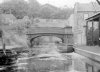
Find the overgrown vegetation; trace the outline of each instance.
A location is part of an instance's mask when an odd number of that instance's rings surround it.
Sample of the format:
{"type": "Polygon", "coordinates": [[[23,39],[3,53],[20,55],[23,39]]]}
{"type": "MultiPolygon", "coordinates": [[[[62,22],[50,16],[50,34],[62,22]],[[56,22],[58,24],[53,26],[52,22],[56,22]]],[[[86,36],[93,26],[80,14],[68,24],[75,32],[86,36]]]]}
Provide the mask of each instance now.
{"type": "Polygon", "coordinates": [[[65,9],[58,8],[49,4],[42,5],[40,4],[35,0],[29,0],[29,2],[28,3],[23,0],[9,0],[11,1],[7,1],[1,4],[0,5],[0,13],[12,14],[18,19],[20,19],[27,15],[27,16],[35,18],[34,17],[46,18],[47,19],[53,18],[51,19],[68,19],[68,18],[70,15],[71,13],[72,15],[73,9],[69,8],[63,8],[65,9]]]}

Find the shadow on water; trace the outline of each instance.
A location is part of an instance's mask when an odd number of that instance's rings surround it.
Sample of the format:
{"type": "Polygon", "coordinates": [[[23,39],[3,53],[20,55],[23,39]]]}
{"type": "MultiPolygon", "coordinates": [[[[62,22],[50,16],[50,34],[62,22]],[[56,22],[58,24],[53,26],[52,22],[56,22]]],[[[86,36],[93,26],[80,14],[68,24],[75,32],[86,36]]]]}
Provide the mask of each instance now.
{"type": "Polygon", "coordinates": [[[67,53],[58,53],[60,52],[57,50],[56,50],[55,45],[53,48],[53,44],[49,46],[43,46],[37,50],[40,50],[38,51],[34,51],[36,52],[40,52],[41,54],[34,53],[31,49],[32,53],[31,52],[32,56],[28,56],[30,55],[26,52],[30,52],[29,51],[25,51],[20,53],[21,54],[16,55],[18,54],[11,53],[11,51],[7,51],[7,54],[6,55],[1,52],[3,51],[1,49],[0,52],[1,53],[3,54],[0,54],[0,68],[0,72],[69,72],[71,67],[72,67],[72,56],[70,55],[65,54],[67,53]],[[45,51],[44,49],[45,47],[45,51]],[[57,53],[56,51],[57,51],[58,51],[57,53]]]}
{"type": "MultiPolygon", "coordinates": [[[[0,72],[70,72],[70,68],[72,67],[72,59],[71,55],[69,55],[63,54],[63,56],[67,59],[65,60],[60,60],[54,59],[50,57],[40,57],[36,58],[34,57],[30,57],[29,59],[29,56],[27,60],[27,58],[25,59],[20,59],[19,64],[21,65],[18,65],[18,58],[15,58],[18,56],[5,56],[1,57],[0,62],[0,72]],[[25,64],[26,63],[28,64],[25,64]]],[[[77,61],[75,56],[75,62],[77,61]]],[[[76,63],[74,63],[75,64],[76,66],[76,63]]]]}
{"type": "Polygon", "coordinates": [[[16,63],[17,61],[17,55],[11,54],[13,53],[9,50],[6,50],[7,53],[5,55],[1,49],[0,51],[0,72],[18,72],[16,71],[17,69],[16,63]]]}

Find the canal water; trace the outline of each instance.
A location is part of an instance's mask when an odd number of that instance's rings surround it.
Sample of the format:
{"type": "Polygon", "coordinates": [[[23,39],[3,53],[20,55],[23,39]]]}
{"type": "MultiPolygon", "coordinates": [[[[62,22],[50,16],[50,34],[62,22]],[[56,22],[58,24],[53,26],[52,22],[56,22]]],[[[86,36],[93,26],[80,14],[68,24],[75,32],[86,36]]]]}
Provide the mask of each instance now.
{"type": "Polygon", "coordinates": [[[51,57],[37,57],[33,56],[35,57],[30,57],[26,54],[27,55],[21,58],[18,58],[18,59],[15,65],[14,65],[10,67],[10,66],[4,69],[7,69],[4,71],[0,71],[1,72],[86,72],[86,70],[85,63],[81,60],[85,58],[75,53],[71,53],[69,54],[65,53],[60,55],[62,55],[62,57],[61,58],[53,57],[49,56],[51,57]],[[15,67],[15,71],[14,69],[15,67]]]}
{"type": "Polygon", "coordinates": [[[39,48],[33,48],[27,53],[21,53],[17,60],[15,61],[17,62],[10,67],[8,65],[5,70],[7,71],[3,71],[1,70],[0,72],[86,72],[85,62],[84,64],[83,60],[86,58],[78,54],[74,53],[60,53],[57,48],[57,47],[52,44],[53,45],[49,44],[51,45],[44,46],[44,45],[39,48]],[[10,69],[13,68],[13,70],[10,69]]]}
{"type": "Polygon", "coordinates": [[[55,58],[46,58],[42,59],[33,57],[28,58],[30,57],[24,58],[19,60],[20,63],[18,63],[18,72],[86,72],[86,70],[85,63],[81,60],[85,58],[75,53],[71,53],[69,54],[61,54],[63,55],[65,59],[61,59],[57,58],[59,59],[55,58]]]}
{"type": "Polygon", "coordinates": [[[37,48],[33,48],[31,49],[29,54],[24,53],[22,58],[19,58],[17,62],[18,68],[18,72],[86,72],[85,62],[82,60],[86,60],[84,59],[86,58],[78,54],[74,53],[60,53],[56,46],[53,44],[49,44],[51,45],[44,45],[40,46],[37,48]]]}

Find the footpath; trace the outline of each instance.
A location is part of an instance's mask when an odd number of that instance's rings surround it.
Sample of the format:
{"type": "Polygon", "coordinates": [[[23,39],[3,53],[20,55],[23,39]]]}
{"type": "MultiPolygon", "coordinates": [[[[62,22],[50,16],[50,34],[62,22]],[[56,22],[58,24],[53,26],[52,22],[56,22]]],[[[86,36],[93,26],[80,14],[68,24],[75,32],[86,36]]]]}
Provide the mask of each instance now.
{"type": "Polygon", "coordinates": [[[98,46],[75,46],[74,49],[75,47],[75,51],[76,53],[86,57],[89,59],[94,60],[96,62],[100,62],[100,47],[98,46]]]}
{"type": "Polygon", "coordinates": [[[75,49],[78,49],[90,52],[98,54],[100,54],[100,47],[98,46],[75,46],[75,49]]]}

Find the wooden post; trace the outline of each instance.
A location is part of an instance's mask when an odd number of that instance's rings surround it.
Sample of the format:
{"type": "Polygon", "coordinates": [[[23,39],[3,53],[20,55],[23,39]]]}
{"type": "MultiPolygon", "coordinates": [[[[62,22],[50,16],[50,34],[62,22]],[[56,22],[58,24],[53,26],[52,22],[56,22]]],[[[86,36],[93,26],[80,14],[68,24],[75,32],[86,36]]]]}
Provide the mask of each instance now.
{"type": "Polygon", "coordinates": [[[92,20],[92,45],[94,45],[94,39],[93,35],[94,27],[93,28],[94,22],[92,20]]]}
{"type": "Polygon", "coordinates": [[[88,40],[87,39],[88,39],[87,35],[88,37],[88,22],[87,20],[86,25],[86,45],[88,45],[88,40]]]}
{"type": "Polygon", "coordinates": [[[0,32],[0,36],[2,44],[2,48],[4,52],[5,55],[7,53],[5,52],[6,50],[5,44],[3,31],[1,29],[0,32]]]}

